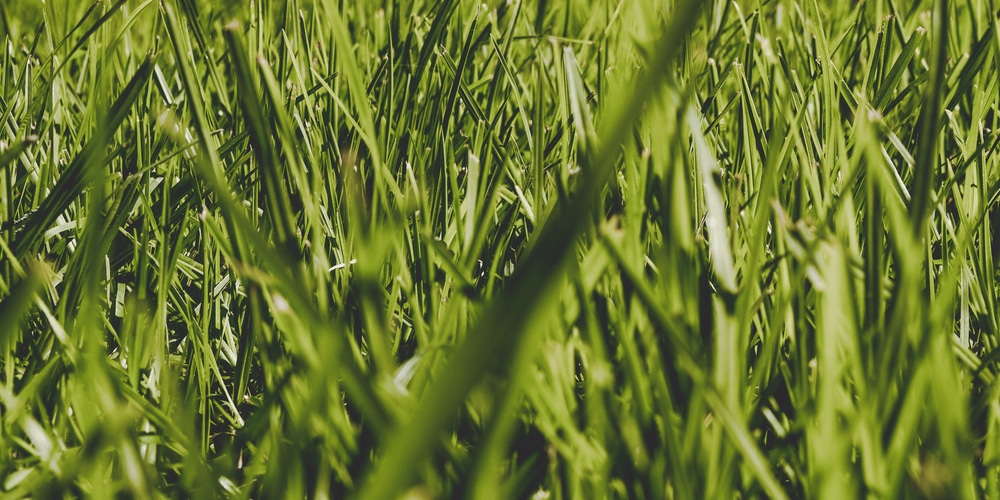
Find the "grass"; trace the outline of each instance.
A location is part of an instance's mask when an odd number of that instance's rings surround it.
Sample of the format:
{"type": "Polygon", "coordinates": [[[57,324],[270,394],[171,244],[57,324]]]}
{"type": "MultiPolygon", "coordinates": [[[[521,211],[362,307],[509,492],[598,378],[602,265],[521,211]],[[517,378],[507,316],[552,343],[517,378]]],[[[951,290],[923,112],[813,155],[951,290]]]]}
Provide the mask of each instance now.
{"type": "Polygon", "coordinates": [[[0,372],[0,488],[9,497],[470,498],[1000,498],[1000,319],[994,237],[1000,199],[1000,23],[993,0],[821,2],[815,0],[622,2],[538,1],[353,3],[318,0],[219,4],[181,0],[84,2],[17,0],[0,9],[0,372]]]}

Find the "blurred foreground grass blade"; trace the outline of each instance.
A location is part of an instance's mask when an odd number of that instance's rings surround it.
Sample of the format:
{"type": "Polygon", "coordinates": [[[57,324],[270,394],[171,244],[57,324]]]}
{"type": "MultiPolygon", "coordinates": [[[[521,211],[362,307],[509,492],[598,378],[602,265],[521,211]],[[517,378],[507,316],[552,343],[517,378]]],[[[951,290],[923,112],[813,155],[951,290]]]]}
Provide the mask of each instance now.
{"type": "Polygon", "coordinates": [[[928,71],[930,80],[925,88],[917,128],[917,151],[915,156],[913,188],[911,192],[910,218],[912,222],[915,237],[922,237],[931,207],[934,184],[938,176],[939,162],[938,154],[940,138],[939,132],[940,115],[946,80],[945,68],[947,63],[948,52],[949,0],[935,0],[932,15],[932,47],[930,66],[928,71]]]}
{"type": "Polygon", "coordinates": [[[41,245],[43,235],[55,221],[83,191],[87,185],[85,181],[86,170],[93,157],[103,154],[103,150],[108,147],[106,141],[117,131],[137,100],[145,91],[145,87],[152,73],[153,59],[148,57],[137,69],[132,78],[112,105],[103,124],[104,134],[91,138],[60,176],[58,181],[36,210],[28,215],[23,225],[24,229],[17,235],[12,245],[12,250],[17,258],[22,258],[27,254],[34,251],[41,245]]]}
{"type": "Polygon", "coordinates": [[[29,308],[36,296],[46,284],[44,278],[46,274],[45,268],[42,264],[34,263],[29,263],[25,272],[26,276],[18,282],[14,284],[7,296],[0,300],[0,336],[0,356],[4,355],[8,348],[13,347],[10,342],[15,339],[9,337],[19,329],[18,324],[22,321],[24,314],[29,308]]]}
{"type": "Polygon", "coordinates": [[[843,249],[835,243],[822,242],[816,256],[818,271],[815,284],[821,296],[818,309],[817,340],[817,359],[816,420],[805,433],[813,467],[815,487],[811,494],[818,498],[839,498],[846,493],[847,497],[857,497],[858,484],[849,467],[852,441],[844,435],[847,429],[845,425],[854,421],[857,413],[851,401],[850,381],[859,379],[856,375],[859,364],[852,287],[847,278],[847,264],[843,249]]]}
{"type": "Polygon", "coordinates": [[[38,138],[37,136],[31,135],[8,146],[0,155],[0,169],[4,169],[31,145],[37,142],[38,138]]]}
{"type": "Polygon", "coordinates": [[[631,85],[624,83],[615,91],[620,93],[614,104],[605,109],[610,115],[601,128],[600,141],[584,160],[583,179],[567,205],[559,208],[542,229],[530,253],[524,258],[508,286],[495,298],[464,340],[450,356],[433,385],[429,386],[414,414],[396,430],[394,439],[387,439],[384,453],[369,473],[358,496],[363,499],[394,498],[412,484],[415,471],[413,464],[422,464],[433,451],[471,389],[478,383],[491,365],[505,371],[513,368],[510,361],[517,358],[531,359],[524,351],[530,351],[533,324],[543,312],[540,308],[557,302],[558,290],[580,233],[590,221],[591,208],[616,168],[616,158],[643,106],[669,74],[676,53],[694,27],[700,2],[690,0],[677,4],[664,34],[651,48],[648,69],[631,85]]]}

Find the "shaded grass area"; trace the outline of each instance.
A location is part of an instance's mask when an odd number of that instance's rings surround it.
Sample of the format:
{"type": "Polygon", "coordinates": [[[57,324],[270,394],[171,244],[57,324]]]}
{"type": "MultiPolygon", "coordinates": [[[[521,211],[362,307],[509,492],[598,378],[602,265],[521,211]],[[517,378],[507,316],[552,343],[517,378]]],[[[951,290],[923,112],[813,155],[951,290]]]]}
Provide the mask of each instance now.
{"type": "Polygon", "coordinates": [[[330,0],[213,4],[191,0],[38,3],[25,0],[0,6],[0,304],[0,483],[6,496],[477,498],[687,498],[1000,497],[997,279],[993,233],[1000,194],[998,120],[1000,27],[994,2],[709,2],[445,1],[349,4],[330,0]]]}

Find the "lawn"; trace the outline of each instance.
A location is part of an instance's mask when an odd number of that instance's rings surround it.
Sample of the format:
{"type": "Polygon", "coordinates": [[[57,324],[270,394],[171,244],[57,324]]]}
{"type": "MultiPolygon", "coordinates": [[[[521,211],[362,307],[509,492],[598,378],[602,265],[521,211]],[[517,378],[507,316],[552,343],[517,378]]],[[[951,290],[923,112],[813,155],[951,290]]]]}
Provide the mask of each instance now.
{"type": "Polygon", "coordinates": [[[0,496],[15,498],[680,498],[1000,498],[1000,302],[994,230],[1000,222],[1000,19],[995,1],[643,0],[405,0],[400,2],[131,0],[0,0],[0,472],[0,496]]]}

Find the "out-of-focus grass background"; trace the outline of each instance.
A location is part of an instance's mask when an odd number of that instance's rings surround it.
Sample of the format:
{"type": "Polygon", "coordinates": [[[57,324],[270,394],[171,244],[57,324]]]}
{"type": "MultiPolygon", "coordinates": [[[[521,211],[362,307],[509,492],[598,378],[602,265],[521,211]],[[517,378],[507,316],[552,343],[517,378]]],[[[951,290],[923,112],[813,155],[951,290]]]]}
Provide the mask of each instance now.
{"type": "Polygon", "coordinates": [[[405,2],[128,0],[96,2],[5,0],[0,9],[0,485],[9,497],[526,498],[1000,498],[997,280],[994,237],[1000,188],[997,124],[1000,28],[993,0],[901,2],[536,0],[405,2]]]}

